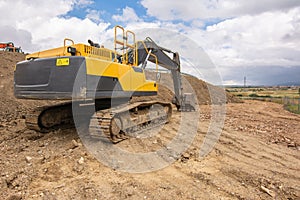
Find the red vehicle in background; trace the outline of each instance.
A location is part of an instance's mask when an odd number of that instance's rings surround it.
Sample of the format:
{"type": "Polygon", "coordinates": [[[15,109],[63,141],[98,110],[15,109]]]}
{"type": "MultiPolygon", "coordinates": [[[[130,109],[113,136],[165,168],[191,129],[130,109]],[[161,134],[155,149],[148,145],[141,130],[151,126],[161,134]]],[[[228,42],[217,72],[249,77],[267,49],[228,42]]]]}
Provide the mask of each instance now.
{"type": "Polygon", "coordinates": [[[6,43],[0,43],[0,50],[4,51],[15,52],[23,53],[21,47],[15,47],[13,42],[8,42],[6,43]]]}

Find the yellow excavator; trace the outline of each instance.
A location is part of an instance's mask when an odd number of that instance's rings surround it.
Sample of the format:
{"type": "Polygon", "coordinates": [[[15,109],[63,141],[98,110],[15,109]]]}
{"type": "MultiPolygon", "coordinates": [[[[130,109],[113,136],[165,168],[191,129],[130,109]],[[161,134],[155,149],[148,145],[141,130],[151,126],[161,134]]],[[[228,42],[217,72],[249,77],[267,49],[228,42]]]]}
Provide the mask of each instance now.
{"type": "Polygon", "coordinates": [[[72,123],[72,108],[76,105],[81,105],[92,99],[94,112],[90,117],[90,131],[94,134],[103,133],[114,143],[120,142],[129,136],[169,121],[172,113],[172,107],[170,102],[154,101],[144,101],[128,104],[129,99],[134,96],[152,96],[157,95],[158,87],[158,82],[146,80],[145,71],[148,60],[156,65],[156,70],[158,74],[158,65],[167,69],[171,72],[174,85],[174,97],[172,102],[179,111],[195,111],[195,105],[194,97],[189,93],[184,94],[181,81],[180,61],[178,53],[159,46],[149,37],[142,41],[136,41],[134,32],[127,30],[120,26],[115,26],[114,49],[108,49],[88,39],[88,44],[76,44],[70,39],[65,39],[63,46],[26,55],[26,60],[17,63],[14,73],[14,93],[16,98],[25,99],[54,100],[68,100],[57,104],[36,108],[26,116],[26,124],[28,128],[42,132],[46,132],[58,126],[72,123]],[[169,54],[174,56],[170,59],[169,54]]]}

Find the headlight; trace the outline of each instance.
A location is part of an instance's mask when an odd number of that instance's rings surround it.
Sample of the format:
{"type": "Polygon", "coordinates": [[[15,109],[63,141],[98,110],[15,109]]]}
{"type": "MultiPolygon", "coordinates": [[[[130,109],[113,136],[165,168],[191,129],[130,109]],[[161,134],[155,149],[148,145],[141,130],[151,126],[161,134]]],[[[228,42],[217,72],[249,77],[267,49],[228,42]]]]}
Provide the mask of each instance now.
{"type": "Polygon", "coordinates": [[[68,54],[69,53],[73,56],[77,55],[76,54],[76,48],[69,46],[67,49],[68,54]]]}

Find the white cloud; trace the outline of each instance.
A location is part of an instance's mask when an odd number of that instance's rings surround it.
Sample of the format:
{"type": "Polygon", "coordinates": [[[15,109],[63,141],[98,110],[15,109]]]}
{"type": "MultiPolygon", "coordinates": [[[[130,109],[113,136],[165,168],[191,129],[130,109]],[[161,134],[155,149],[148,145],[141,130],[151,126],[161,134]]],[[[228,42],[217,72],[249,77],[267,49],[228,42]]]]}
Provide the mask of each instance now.
{"type": "Polygon", "coordinates": [[[102,22],[104,21],[100,18],[101,14],[101,11],[88,9],[87,12],[86,18],[87,18],[97,23],[102,22]]]}
{"type": "Polygon", "coordinates": [[[9,0],[0,2],[1,15],[6,17],[0,17],[0,25],[10,25],[15,27],[19,21],[27,21],[33,19],[40,19],[49,18],[61,15],[66,13],[71,10],[74,3],[71,1],[64,1],[58,0],[46,1],[34,0],[28,1],[22,0],[8,1],[9,0]],[[13,10],[13,15],[12,13],[13,10]]]}
{"type": "MultiPolygon", "coordinates": [[[[162,1],[154,0],[142,0],[141,4],[147,9],[147,14],[157,18],[152,21],[144,20],[147,16],[138,16],[134,9],[128,6],[120,10],[119,14],[113,15],[111,20],[126,25],[125,29],[134,30],[146,28],[160,28],[182,33],[195,41],[194,45],[202,47],[216,65],[223,76],[229,78],[225,80],[229,83],[235,81],[231,75],[241,76],[236,73],[241,71],[249,72],[258,66],[268,67],[277,66],[300,66],[300,18],[300,0],[252,0],[222,0],[192,0],[180,1],[166,0],[162,1]]],[[[87,39],[91,39],[102,44],[106,40],[113,37],[113,31],[110,27],[110,23],[102,19],[103,12],[92,8],[85,10],[85,6],[94,4],[92,0],[55,0],[47,1],[33,0],[29,1],[23,0],[8,1],[2,0],[0,6],[2,16],[0,20],[0,41],[13,41],[16,46],[21,46],[27,52],[37,51],[62,45],[65,37],[71,38],[76,42],[86,43],[87,39]],[[72,16],[65,17],[69,12],[75,9],[86,13],[86,18],[82,19],[72,16]],[[11,14],[12,9],[14,14],[11,14]]],[[[148,32],[143,35],[137,35],[137,39],[144,39],[147,35],[158,41],[163,41],[164,46],[175,51],[178,46],[182,49],[187,48],[184,41],[176,40],[172,35],[165,37],[156,33],[148,32]]],[[[193,53],[185,52],[181,55],[196,57],[193,53]]]]}
{"type": "Polygon", "coordinates": [[[17,29],[11,26],[3,25],[5,26],[0,26],[0,31],[1,35],[0,38],[0,42],[13,42],[15,46],[20,47],[18,46],[25,47],[32,46],[33,48],[34,44],[32,42],[32,36],[30,32],[22,29],[17,29]]]}
{"type": "Polygon", "coordinates": [[[82,42],[83,43],[87,43],[88,38],[98,42],[100,39],[101,33],[105,31],[109,24],[105,23],[101,23],[97,24],[88,19],[87,18],[83,20],[73,17],[68,19],[55,17],[48,20],[40,24],[38,28],[33,24],[24,22],[19,24],[19,27],[25,28],[26,27],[31,28],[31,32],[34,37],[32,43],[39,44],[41,49],[52,48],[58,46],[62,46],[64,38],[68,38],[72,39],[76,43],[82,42]]]}
{"type": "Polygon", "coordinates": [[[10,1],[0,1],[0,8],[2,16],[6,16],[0,18],[0,25],[1,33],[4,33],[10,30],[10,33],[6,34],[1,37],[2,40],[6,40],[13,41],[16,46],[22,46],[23,50],[30,51],[38,48],[39,44],[35,44],[34,41],[35,36],[32,33],[32,27],[36,29],[42,24],[49,19],[66,13],[72,8],[73,3],[71,2],[57,0],[49,1],[41,1],[37,0],[27,1],[22,0],[10,1]],[[32,24],[32,26],[28,26],[22,27],[19,25],[24,23],[27,24],[32,24]],[[56,8],[54,9],[48,9],[54,6],[55,4],[56,8]]]}
{"type": "Polygon", "coordinates": [[[193,20],[198,18],[202,19],[219,18],[223,19],[249,14],[251,15],[258,14],[268,11],[288,9],[299,6],[300,2],[299,0],[254,0],[251,1],[247,0],[221,0],[223,1],[215,0],[190,0],[180,1],[166,0],[162,1],[158,0],[142,0],[141,3],[147,10],[148,15],[153,16],[161,20],[193,20]]]}
{"type": "Polygon", "coordinates": [[[112,17],[115,21],[124,22],[131,22],[140,21],[140,20],[133,8],[129,7],[126,6],[126,7],[122,9],[122,15],[113,15],[112,17]]]}
{"type": "Polygon", "coordinates": [[[101,21],[99,13],[89,9],[86,19],[81,19],[74,17],[67,18],[63,16],[76,7],[82,8],[93,3],[93,1],[87,0],[57,0],[45,1],[33,0],[29,1],[23,0],[17,0],[15,1],[1,1],[0,6],[1,12],[4,17],[0,18],[0,26],[1,33],[6,30],[10,30],[11,34],[6,34],[6,39],[4,40],[13,41],[17,46],[21,45],[25,52],[30,52],[63,45],[63,39],[67,37],[73,39],[76,43],[81,42],[87,43],[87,39],[92,39],[98,42],[106,39],[106,30],[110,24],[101,21]],[[11,14],[12,9],[14,14],[11,14]]]}
{"type": "MultiPolygon", "coordinates": [[[[294,73],[300,65],[300,52],[299,48],[300,44],[300,1],[296,0],[278,1],[280,0],[256,0],[252,1],[244,0],[239,1],[229,0],[220,1],[214,0],[210,1],[204,0],[170,1],[172,0],[161,1],[153,0],[142,0],[141,4],[147,9],[147,14],[160,20],[160,24],[168,24],[167,27],[175,27],[173,20],[185,21],[188,25],[180,25],[180,30],[193,40],[206,51],[221,73],[227,83],[242,83],[242,77],[247,74],[252,74],[253,85],[259,80],[254,78],[254,74],[258,74],[264,72],[265,76],[258,76],[268,81],[275,77],[279,80],[280,75],[284,77],[288,71],[292,68],[294,73]],[[211,19],[218,19],[213,21],[220,21],[205,28],[205,23],[211,24],[211,19]],[[277,69],[270,77],[266,77],[270,74],[267,70],[272,70],[277,69]]],[[[293,78],[298,81],[300,78],[300,68],[293,78]]],[[[293,76],[288,76],[286,79],[293,76]]]]}
{"type": "Polygon", "coordinates": [[[300,12],[300,7],[286,12],[266,12],[259,15],[251,16],[249,15],[226,20],[220,23],[210,26],[206,30],[192,29],[186,33],[200,44],[208,53],[219,66],[250,66],[267,65],[272,66],[276,65],[293,66],[300,64],[300,60],[299,56],[295,56],[299,53],[298,47],[300,44],[300,38],[295,37],[300,34],[300,22],[299,18],[300,12]]]}
{"type": "Polygon", "coordinates": [[[87,5],[89,5],[95,3],[91,0],[71,0],[71,2],[74,2],[72,3],[78,6],[83,7],[87,5]]]}

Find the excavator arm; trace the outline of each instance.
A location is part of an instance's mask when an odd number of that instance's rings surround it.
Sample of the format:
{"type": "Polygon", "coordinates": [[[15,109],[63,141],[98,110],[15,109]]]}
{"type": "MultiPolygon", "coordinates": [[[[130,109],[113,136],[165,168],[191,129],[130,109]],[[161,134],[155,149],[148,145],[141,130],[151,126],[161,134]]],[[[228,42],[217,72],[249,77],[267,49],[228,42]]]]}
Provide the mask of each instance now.
{"type": "Polygon", "coordinates": [[[158,65],[169,70],[170,70],[172,76],[174,88],[175,95],[173,101],[179,111],[194,111],[195,109],[194,96],[190,93],[183,93],[183,90],[181,76],[181,70],[179,54],[178,52],[174,52],[170,50],[160,46],[155,43],[151,38],[147,37],[144,41],[137,42],[137,65],[142,64],[142,68],[145,68],[148,60],[149,61],[156,64],[156,61],[158,65]],[[172,54],[174,58],[170,58],[166,53],[172,54]]]}

